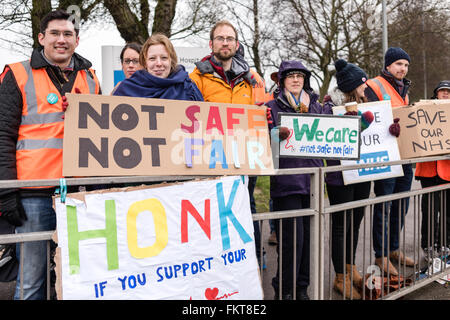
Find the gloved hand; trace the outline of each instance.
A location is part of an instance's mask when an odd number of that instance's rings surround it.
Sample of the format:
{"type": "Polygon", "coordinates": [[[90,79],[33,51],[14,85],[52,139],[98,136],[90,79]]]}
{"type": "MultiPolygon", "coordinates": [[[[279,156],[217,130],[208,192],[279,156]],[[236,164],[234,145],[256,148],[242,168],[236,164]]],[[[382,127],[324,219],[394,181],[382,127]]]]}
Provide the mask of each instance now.
{"type": "Polygon", "coordinates": [[[373,121],[374,120],[374,116],[372,112],[370,111],[365,111],[361,116],[361,132],[368,128],[373,121]]]}
{"type": "Polygon", "coordinates": [[[272,116],[271,113],[271,108],[267,108],[266,114],[266,118],[267,118],[269,124],[272,124],[273,122],[272,116]]]}
{"type": "Polygon", "coordinates": [[[374,116],[372,112],[371,111],[367,111],[363,113],[360,112],[362,111],[349,111],[344,114],[345,115],[351,115],[355,116],[356,115],[360,115],[361,117],[361,132],[368,128],[373,121],[374,120],[374,116]]]}
{"type": "Polygon", "coordinates": [[[286,127],[278,127],[279,131],[279,135],[280,141],[282,141],[288,138],[290,134],[290,130],[286,127]]]}
{"type": "Polygon", "coordinates": [[[395,118],[393,123],[390,125],[389,130],[389,131],[393,136],[398,137],[399,137],[400,133],[400,127],[399,123],[398,123],[400,119],[399,118],[395,118]]]}
{"type": "Polygon", "coordinates": [[[23,224],[23,220],[28,220],[24,209],[21,203],[19,192],[16,191],[8,194],[0,198],[0,216],[6,220],[11,224],[15,226],[20,226],[23,224]]]}
{"type": "MultiPolygon", "coordinates": [[[[65,112],[66,112],[67,109],[69,104],[68,104],[66,96],[64,96],[66,95],[62,96],[62,111],[65,112]]],[[[74,90],[76,94],[81,94],[81,92],[79,88],[75,88],[74,90]]],[[[65,115],[62,115],[61,118],[64,119],[65,119],[65,115]]]]}

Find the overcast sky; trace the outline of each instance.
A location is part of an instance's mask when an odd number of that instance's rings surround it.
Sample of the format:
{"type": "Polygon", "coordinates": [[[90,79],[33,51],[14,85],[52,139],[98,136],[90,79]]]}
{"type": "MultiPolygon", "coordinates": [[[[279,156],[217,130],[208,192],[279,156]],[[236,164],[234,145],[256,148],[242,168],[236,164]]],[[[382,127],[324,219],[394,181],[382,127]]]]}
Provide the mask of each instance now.
{"type": "MultiPolygon", "coordinates": [[[[92,62],[93,66],[101,80],[101,47],[108,45],[124,45],[125,43],[117,30],[114,26],[109,26],[98,29],[92,28],[90,30],[80,31],[80,43],[76,50],[76,52],[92,62]]],[[[0,68],[3,72],[4,65],[10,63],[21,61],[30,58],[26,56],[19,52],[8,50],[4,48],[0,48],[0,68]]]]}

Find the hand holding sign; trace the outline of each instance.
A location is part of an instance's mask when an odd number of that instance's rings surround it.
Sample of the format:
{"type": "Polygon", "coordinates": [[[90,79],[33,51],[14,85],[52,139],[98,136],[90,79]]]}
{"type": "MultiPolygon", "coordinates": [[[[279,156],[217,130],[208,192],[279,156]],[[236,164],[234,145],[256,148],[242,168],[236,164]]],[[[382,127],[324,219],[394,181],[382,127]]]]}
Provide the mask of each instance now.
{"type": "MultiPolygon", "coordinates": [[[[66,112],[67,108],[68,108],[69,104],[67,100],[67,98],[64,94],[64,96],[62,96],[62,111],[65,112],[66,112]]],[[[79,88],[75,88],[74,90],[76,94],[81,94],[81,92],[79,88]]],[[[64,119],[65,119],[65,115],[62,115],[61,118],[64,119]]]]}
{"type": "Polygon", "coordinates": [[[389,131],[393,136],[398,137],[399,137],[400,133],[400,129],[399,120],[400,120],[399,118],[395,118],[393,123],[390,125],[389,130],[389,131]]]}

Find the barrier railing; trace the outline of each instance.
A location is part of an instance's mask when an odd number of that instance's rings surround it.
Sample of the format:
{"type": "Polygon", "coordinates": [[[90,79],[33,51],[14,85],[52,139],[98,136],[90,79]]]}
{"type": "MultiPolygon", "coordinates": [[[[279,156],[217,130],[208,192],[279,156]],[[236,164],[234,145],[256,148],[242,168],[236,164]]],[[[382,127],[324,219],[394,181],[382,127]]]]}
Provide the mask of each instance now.
{"type": "MultiPolygon", "coordinates": [[[[272,212],[268,212],[253,214],[253,220],[260,224],[261,229],[271,219],[278,219],[283,220],[296,217],[310,217],[311,242],[310,259],[310,297],[315,300],[334,299],[331,286],[331,258],[325,254],[331,252],[330,239],[326,240],[326,228],[332,214],[345,210],[350,210],[363,206],[369,209],[364,218],[364,233],[368,224],[371,230],[372,211],[374,205],[390,201],[412,197],[412,205],[413,217],[408,219],[413,223],[413,243],[414,261],[419,260],[420,252],[419,240],[420,236],[419,229],[420,207],[421,197],[426,194],[432,194],[436,192],[449,192],[450,184],[443,185],[384,196],[349,202],[337,205],[327,205],[325,178],[325,174],[334,171],[350,170],[375,167],[441,160],[449,160],[450,156],[431,157],[371,164],[363,164],[348,166],[338,166],[318,168],[277,169],[274,175],[308,174],[311,178],[310,208],[295,210],[272,212]],[[328,298],[324,295],[328,291],[328,298]]],[[[171,182],[205,178],[205,176],[136,176],[132,177],[71,178],[66,179],[67,186],[80,185],[156,182],[161,181],[171,182]]],[[[424,286],[450,272],[450,268],[443,268],[438,272],[431,271],[424,279],[417,280],[415,276],[410,285],[381,296],[384,299],[396,299],[424,286]]],[[[50,249],[49,244],[54,231],[34,233],[7,235],[0,235],[0,244],[17,243],[22,244],[29,241],[47,241],[47,256],[50,257],[50,249]]],[[[8,180],[0,181],[0,189],[41,186],[59,186],[60,180],[30,180],[26,181],[8,180]]],[[[363,270],[372,265],[372,244],[370,240],[368,247],[366,236],[362,240],[362,252],[364,256],[362,263],[363,270]],[[366,265],[366,257],[370,257],[368,262],[366,265]]],[[[405,244],[406,228],[404,228],[402,237],[403,253],[411,252],[410,248],[406,249],[405,244]]],[[[296,283],[295,267],[297,257],[293,254],[293,283],[296,283]]],[[[262,235],[259,248],[261,258],[263,257],[264,243],[262,235]]],[[[279,298],[281,299],[282,274],[280,274],[279,289],[279,298]]],[[[47,297],[50,298],[50,288],[48,275],[47,297]]],[[[50,271],[50,262],[48,258],[47,269],[47,276],[50,271]]],[[[278,267],[281,267],[281,257],[284,253],[280,250],[280,257],[278,267]]],[[[294,240],[293,248],[296,253],[296,244],[294,240]]],[[[260,259],[260,265],[262,270],[263,259],[260,259]]],[[[414,275],[418,272],[418,268],[414,268],[414,275]]],[[[296,293],[294,289],[293,299],[296,299],[296,293]]],[[[272,299],[267,294],[265,299],[272,299]]],[[[279,232],[282,232],[281,221],[279,232]]],[[[267,285],[263,281],[263,288],[267,285]]],[[[20,265],[24,264],[21,258],[20,265]]],[[[293,239],[297,239],[295,233],[293,239]]],[[[282,247],[281,242],[277,246],[282,247]]],[[[373,236],[369,233],[369,238],[373,236]]]]}
{"type": "MultiPolygon", "coordinates": [[[[397,299],[445,275],[450,273],[449,269],[441,268],[439,272],[428,274],[423,278],[423,268],[428,269],[428,263],[421,267],[423,261],[421,253],[420,239],[421,197],[425,195],[432,195],[436,192],[450,192],[450,183],[423,189],[411,189],[410,191],[375,197],[372,194],[371,198],[334,205],[326,205],[326,197],[321,197],[320,204],[321,230],[329,230],[328,239],[325,239],[326,234],[322,233],[321,237],[322,249],[327,243],[329,248],[327,257],[323,251],[320,254],[320,263],[321,269],[320,278],[329,280],[321,287],[319,298],[324,299],[327,292],[327,299],[345,299],[345,296],[339,295],[333,290],[332,279],[333,272],[331,258],[332,244],[331,237],[331,215],[348,210],[352,216],[355,208],[364,207],[365,211],[360,234],[360,242],[356,245],[363,246],[359,250],[363,257],[357,255],[358,261],[352,261],[362,267],[364,283],[361,294],[363,299],[372,299],[372,290],[366,291],[369,278],[377,276],[383,281],[373,288],[379,289],[379,299],[397,299]],[[410,214],[405,213],[398,218],[405,220],[403,229],[399,226],[400,242],[399,251],[405,256],[413,254],[414,268],[406,268],[405,264],[399,262],[393,266],[398,269],[400,277],[395,279],[395,285],[390,286],[391,272],[378,267],[374,262],[373,247],[373,213],[375,205],[391,202],[397,200],[400,204],[399,213],[404,212],[402,208],[405,204],[405,199],[413,199],[409,208],[410,214]],[[387,282],[381,276],[387,273],[387,282]],[[419,275],[423,279],[418,279],[419,275]]],[[[325,195],[325,175],[331,172],[394,165],[401,165],[440,160],[449,160],[450,156],[442,156],[421,158],[380,163],[345,166],[335,166],[320,168],[320,194],[325,195]]],[[[440,209],[441,217],[445,217],[446,203],[442,202],[440,209]]],[[[389,249],[389,222],[387,231],[388,251],[389,249]]],[[[385,217],[385,205],[382,205],[382,216],[385,217]]],[[[433,260],[436,256],[433,251],[429,260],[433,260]]],[[[442,266],[446,265],[446,254],[442,262],[442,266]]],[[[445,235],[446,230],[444,229],[440,236],[445,235]]],[[[445,224],[441,222],[441,228],[445,228],[445,224]]],[[[386,238],[383,231],[382,239],[386,238]]],[[[390,219],[390,213],[385,218],[390,219]]],[[[382,259],[390,257],[385,257],[383,252],[382,259]]],[[[427,210],[429,215],[431,210],[427,210]]],[[[353,235],[353,230],[349,233],[353,235]]],[[[344,285],[344,293],[346,289],[344,285]]]]}

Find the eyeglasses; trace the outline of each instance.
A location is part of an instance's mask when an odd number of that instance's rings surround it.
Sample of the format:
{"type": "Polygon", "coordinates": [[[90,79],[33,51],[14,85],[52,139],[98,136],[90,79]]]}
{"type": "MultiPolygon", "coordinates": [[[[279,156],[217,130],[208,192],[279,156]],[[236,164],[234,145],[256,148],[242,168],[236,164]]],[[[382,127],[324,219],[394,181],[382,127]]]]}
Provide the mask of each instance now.
{"type": "Polygon", "coordinates": [[[228,42],[232,42],[236,41],[236,38],[232,37],[225,37],[227,38],[220,36],[218,36],[213,39],[219,42],[224,42],[226,40],[228,42]]]}
{"type": "Polygon", "coordinates": [[[52,37],[59,38],[61,35],[62,34],[64,38],[70,38],[74,37],[74,32],[68,31],[61,31],[55,30],[51,30],[47,32],[47,33],[51,35],[52,37]]]}
{"type": "Polygon", "coordinates": [[[286,78],[289,79],[299,79],[304,78],[304,75],[300,73],[296,73],[298,74],[292,74],[287,76],[286,78]]]}
{"type": "Polygon", "coordinates": [[[132,63],[135,65],[139,64],[139,60],[137,59],[124,59],[123,62],[124,64],[128,65],[132,63]]]}

